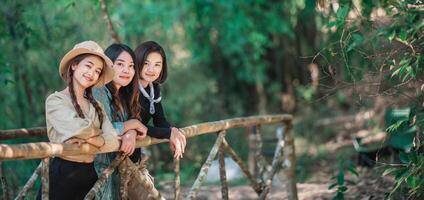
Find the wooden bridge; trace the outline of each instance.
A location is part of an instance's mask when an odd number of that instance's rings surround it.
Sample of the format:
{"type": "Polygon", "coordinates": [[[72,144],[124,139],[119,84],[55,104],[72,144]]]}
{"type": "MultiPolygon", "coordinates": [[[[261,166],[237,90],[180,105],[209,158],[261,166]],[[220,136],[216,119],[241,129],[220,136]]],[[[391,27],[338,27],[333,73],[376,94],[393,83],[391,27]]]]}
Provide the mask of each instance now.
{"type": "MultiPolygon", "coordinates": [[[[273,178],[280,170],[284,170],[288,199],[293,200],[297,200],[297,193],[295,171],[295,154],[294,139],[291,132],[292,124],[292,115],[265,115],[230,119],[212,122],[203,123],[182,128],[181,130],[187,139],[196,136],[213,133],[218,133],[217,139],[201,169],[195,181],[188,194],[181,194],[180,183],[180,160],[174,160],[175,184],[175,188],[174,199],[196,199],[200,186],[205,179],[212,162],[218,154],[220,173],[222,199],[228,199],[228,187],[226,176],[224,157],[226,153],[239,165],[243,173],[249,181],[250,185],[258,195],[258,199],[266,199],[272,186],[272,182],[273,178]],[[247,166],[226,141],[226,129],[245,127],[249,132],[249,146],[251,151],[249,154],[249,163],[253,163],[257,166],[247,166]],[[283,126],[278,131],[278,141],[276,146],[271,164],[268,164],[261,153],[262,145],[262,141],[260,131],[262,125],[277,124],[283,126]]],[[[49,180],[48,173],[49,158],[56,156],[107,153],[99,151],[87,143],[80,146],[76,144],[64,144],[44,142],[38,142],[36,143],[14,144],[7,145],[5,144],[0,144],[0,167],[3,160],[43,159],[27,182],[22,188],[15,199],[24,199],[28,192],[34,185],[38,177],[41,176],[42,188],[42,200],[48,199],[49,189],[48,185],[49,180]]],[[[9,130],[0,131],[0,140],[46,136],[46,130],[43,126],[38,128],[9,130]]],[[[104,172],[84,199],[94,199],[95,195],[120,163],[128,158],[119,154],[104,172]]],[[[159,191],[154,187],[152,183],[146,180],[144,175],[135,175],[141,173],[135,164],[128,162],[129,171],[134,174],[138,182],[143,185],[145,189],[149,191],[152,199],[163,199],[159,191]]],[[[147,136],[146,138],[137,142],[137,147],[144,147],[165,142],[169,140],[152,138],[147,136]]],[[[9,200],[9,190],[4,175],[0,173],[3,192],[2,199],[9,200]]],[[[126,200],[126,194],[124,189],[122,195],[126,200]]]]}

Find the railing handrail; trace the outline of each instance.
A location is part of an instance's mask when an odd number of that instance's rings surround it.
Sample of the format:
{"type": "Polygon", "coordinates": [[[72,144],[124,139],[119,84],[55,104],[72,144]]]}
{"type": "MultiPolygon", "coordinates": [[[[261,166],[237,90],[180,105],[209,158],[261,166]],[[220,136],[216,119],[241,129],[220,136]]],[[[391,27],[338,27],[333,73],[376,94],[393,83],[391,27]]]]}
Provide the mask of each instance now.
{"type": "MultiPolygon", "coordinates": [[[[0,144],[0,160],[10,160],[33,159],[57,156],[65,156],[87,154],[104,153],[108,151],[100,151],[96,148],[90,145],[86,144],[81,145],[81,147],[75,144],[50,143],[48,142],[35,142],[37,143],[15,144],[0,144]]],[[[267,124],[279,123],[283,122],[288,123],[292,121],[292,116],[287,114],[280,114],[276,115],[267,115],[235,118],[211,122],[202,123],[181,128],[181,130],[187,138],[208,133],[214,133],[218,131],[233,128],[258,125],[267,124]]],[[[165,139],[158,139],[146,136],[146,138],[137,142],[137,147],[144,147],[155,144],[166,142],[169,140],[165,139]]],[[[20,129],[15,129],[13,132],[15,138],[22,138],[24,135],[28,136],[28,129],[21,129],[22,132],[16,131],[20,129]]],[[[33,134],[42,136],[42,127],[37,128],[38,134],[33,134]]],[[[13,133],[10,131],[1,131],[0,134],[9,133],[13,133]]],[[[11,139],[9,134],[8,139],[11,139]]],[[[119,151],[116,149],[112,151],[119,151]]]]}

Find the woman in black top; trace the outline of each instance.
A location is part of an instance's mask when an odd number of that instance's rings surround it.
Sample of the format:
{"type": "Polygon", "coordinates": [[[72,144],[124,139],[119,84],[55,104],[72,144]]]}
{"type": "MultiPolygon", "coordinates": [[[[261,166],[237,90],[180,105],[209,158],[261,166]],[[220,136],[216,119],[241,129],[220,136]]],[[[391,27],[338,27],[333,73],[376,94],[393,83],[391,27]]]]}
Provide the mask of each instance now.
{"type": "Polygon", "coordinates": [[[171,148],[174,152],[174,158],[178,159],[182,157],[186,144],[186,137],[180,132],[178,128],[172,127],[166,119],[164,113],[161,103],[160,84],[164,83],[167,77],[167,65],[165,52],[160,45],[153,41],[149,41],[141,44],[135,49],[135,65],[137,65],[140,70],[139,78],[140,102],[142,108],[141,113],[141,117],[142,121],[148,128],[147,135],[152,137],[170,140],[171,148]],[[153,119],[154,126],[147,126],[150,119],[153,119]]]}

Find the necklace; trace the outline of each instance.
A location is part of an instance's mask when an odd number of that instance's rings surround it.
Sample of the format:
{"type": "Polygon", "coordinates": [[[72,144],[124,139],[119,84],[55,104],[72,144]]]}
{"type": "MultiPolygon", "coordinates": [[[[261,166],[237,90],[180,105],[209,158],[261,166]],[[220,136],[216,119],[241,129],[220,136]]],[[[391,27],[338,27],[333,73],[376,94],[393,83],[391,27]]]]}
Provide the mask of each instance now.
{"type": "Polygon", "coordinates": [[[150,96],[141,84],[139,82],[139,88],[144,97],[145,97],[149,100],[150,104],[149,109],[150,114],[154,114],[155,112],[154,102],[155,103],[157,103],[161,101],[161,96],[160,96],[156,99],[155,100],[154,92],[154,88],[152,83],[149,83],[150,91],[150,96]]]}

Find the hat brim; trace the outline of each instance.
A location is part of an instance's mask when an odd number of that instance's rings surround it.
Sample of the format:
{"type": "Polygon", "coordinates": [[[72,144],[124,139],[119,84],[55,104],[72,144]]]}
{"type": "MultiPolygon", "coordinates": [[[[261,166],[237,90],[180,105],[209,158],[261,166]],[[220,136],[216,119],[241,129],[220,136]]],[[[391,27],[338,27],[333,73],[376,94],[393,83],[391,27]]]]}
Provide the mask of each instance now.
{"type": "Polygon", "coordinates": [[[90,54],[98,56],[103,59],[106,65],[106,66],[103,67],[101,75],[98,80],[96,84],[93,86],[98,88],[103,86],[113,80],[114,75],[114,71],[112,67],[113,66],[113,62],[105,55],[101,53],[84,48],[75,48],[77,49],[73,49],[66,54],[62,59],[60,63],[59,71],[61,78],[65,81],[67,81],[68,74],[69,61],[70,61],[77,56],[83,54],[90,54]]]}

